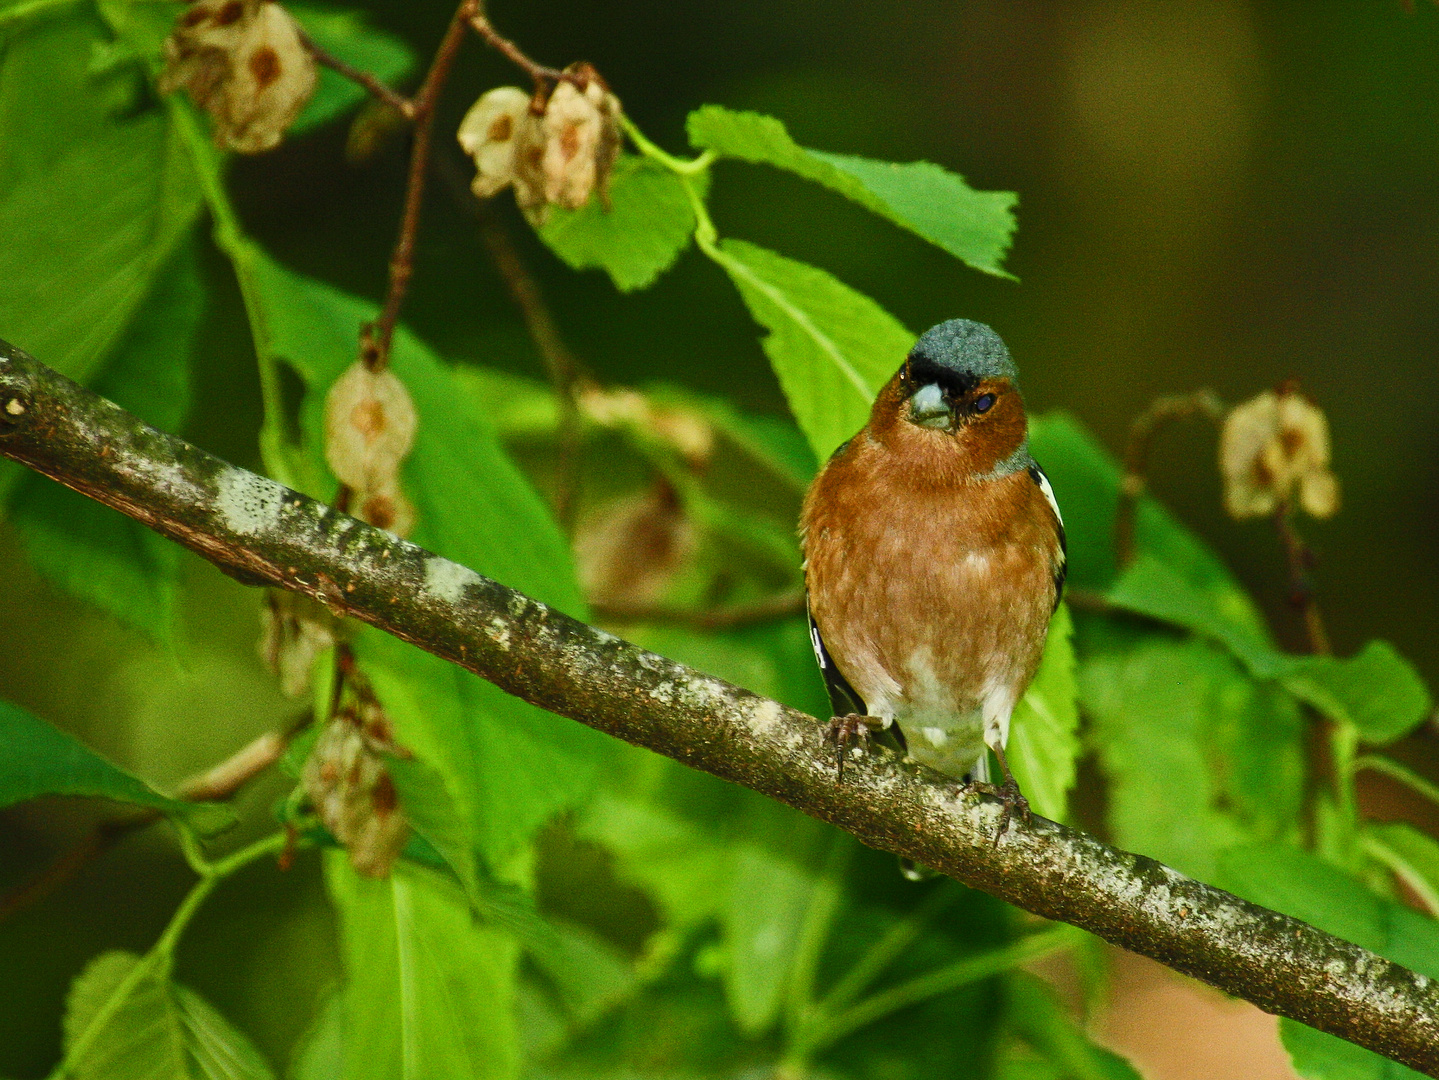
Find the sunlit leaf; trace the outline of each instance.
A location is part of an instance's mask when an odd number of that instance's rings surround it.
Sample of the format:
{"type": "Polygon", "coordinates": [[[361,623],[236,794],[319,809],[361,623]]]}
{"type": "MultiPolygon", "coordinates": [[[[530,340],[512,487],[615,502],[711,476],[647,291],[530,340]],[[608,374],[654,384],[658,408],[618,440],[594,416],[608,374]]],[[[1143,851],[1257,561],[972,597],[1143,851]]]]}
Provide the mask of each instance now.
{"type": "Polygon", "coordinates": [[[341,852],[326,856],[326,880],[339,912],[345,977],[342,993],[342,1076],[379,1080],[424,1080],[431,1077],[463,1077],[475,1080],[509,1080],[519,1073],[519,1052],[513,1014],[518,948],[508,934],[476,921],[461,890],[431,872],[400,862],[387,880],[364,879],[354,872],[341,852]]]}
{"type": "Polygon", "coordinates": [[[880,306],[823,271],[743,241],[727,240],[710,252],[730,276],[755,320],[768,331],[762,342],[794,414],[819,460],[826,460],[835,448],[865,426],[875,394],[901,365],[916,338],[880,306]]]}
{"type": "Polygon", "coordinates": [[[1126,850],[1142,852],[1205,880],[1209,878],[1218,851],[1245,838],[1239,822],[1219,805],[1210,763],[1209,736],[1227,684],[1238,675],[1230,658],[1204,641],[1176,641],[1155,635],[1086,650],[1079,674],[1080,699],[1094,723],[1093,743],[1109,786],[1109,821],[1115,843],[1126,850]]]}
{"type": "MultiPolygon", "coordinates": [[[[622,293],[646,288],[670,267],[689,244],[695,227],[695,214],[683,182],[675,173],[647,159],[628,155],[618,160],[610,181],[608,209],[598,195],[577,211],[551,206],[547,222],[537,231],[546,244],[574,270],[602,268],[622,293]]],[[[692,179],[702,197],[705,181],[701,176],[692,179]]]]}
{"type": "Polygon", "coordinates": [[[1006,756],[1017,780],[1035,812],[1055,820],[1065,820],[1068,792],[1074,783],[1079,752],[1076,665],[1072,640],[1073,626],[1067,606],[1061,604],[1051,623],[1041,668],[1013,714],[1006,756]]]}
{"type": "Polygon", "coordinates": [[[1427,717],[1434,706],[1430,692],[1415,667],[1386,642],[1377,640],[1370,642],[1353,658],[1315,657],[1289,658],[1281,670],[1281,680],[1288,690],[1329,716],[1356,726],[1367,743],[1387,744],[1409,733],[1427,717]]]}
{"type": "Polygon", "coordinates": [[[961,177],[927,161],[901,164],[847,155],[824,153],[798,146],[778,119],[753,112],[739,112],[708,104],[690,114],[687,125],[690,141],[696,148],[712,150],[724,157],[773,165],[829,187],[938,246],[977,269],[1009,278],[1001,264],[1015,228],[1013,207],[1018,198],[1011,192],[980,192],[969,187],[961,177]]]}

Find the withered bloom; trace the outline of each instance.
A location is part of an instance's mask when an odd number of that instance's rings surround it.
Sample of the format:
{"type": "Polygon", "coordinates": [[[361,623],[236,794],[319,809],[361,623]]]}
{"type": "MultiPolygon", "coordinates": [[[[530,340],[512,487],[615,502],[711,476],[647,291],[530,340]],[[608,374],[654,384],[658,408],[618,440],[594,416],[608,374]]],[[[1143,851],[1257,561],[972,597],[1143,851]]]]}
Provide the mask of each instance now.
{"type": "Polygon", "coordinates": [[[1282,505],[1296,504],[1313,517],[1331,517],[1339,508],[1339,483],[1330,469],[1330,442],[1326,415],[1295,387],[1287,386],[1264,392],[1230,410],[1221,433],[1219,460],[1228,512],[1237,519],[1270,515],[1282,505]]]}
{"type": "Polygon", "coordinates": [[[315,60],[302,41],[298,24],[280,5],[269,0],[197,0],[184,11],[165,43],[166,68],[160,80],[161,93],[184,87],[196,103],[214,117],[216,143],[222,148],[253,155],[273,148],[313,94],[317,79],[315,60]]]}

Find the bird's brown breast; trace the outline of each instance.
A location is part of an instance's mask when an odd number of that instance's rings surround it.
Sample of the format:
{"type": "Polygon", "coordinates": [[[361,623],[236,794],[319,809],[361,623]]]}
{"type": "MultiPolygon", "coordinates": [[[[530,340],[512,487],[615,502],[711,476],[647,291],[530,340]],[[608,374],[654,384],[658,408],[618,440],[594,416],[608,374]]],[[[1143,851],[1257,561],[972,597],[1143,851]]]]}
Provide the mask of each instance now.
{"type": "Polygon", "coordinates": [[[903,714],[923,693],[932,698],[937,686],[951,695],[957,713],[977,708],[986,694],[1007,686],[1020,695],[1037,669],[1055,597],[1054,573],[1060,559],[1058,523],[1040,487],[1024,469],[996,479],[967,479],[950,472],[941,479],[909,455],[898,455],[863,432],[830,462],[809,491],[801,519],[811,613],[836,665],[873,712],[903,714]]]}

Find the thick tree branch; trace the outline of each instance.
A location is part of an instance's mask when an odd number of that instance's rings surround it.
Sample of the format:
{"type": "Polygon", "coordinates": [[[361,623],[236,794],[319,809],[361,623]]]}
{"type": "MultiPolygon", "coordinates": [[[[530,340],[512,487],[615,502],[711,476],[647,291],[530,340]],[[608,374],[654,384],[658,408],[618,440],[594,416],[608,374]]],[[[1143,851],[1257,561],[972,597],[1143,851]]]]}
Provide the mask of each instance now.
{"type": "Polygon", "coordinates": [[[246,581],[299,591],[473,671],[524,700],[775,798],[850,832],[871,846],[896,852],[1045,917],[1076,925],[1246,999],[1439,1077],[1439,980],[1431,980],[1339,939],[1049,821],[1017,822],[995,843],[1001,805],[988,797],[963,794],[937,775],[877,754],[837,784],[822,725],[813,718],[680,665],[580,622],[457,565],[156,430],[0,342],[0,452],[137,519],[246,581]]]}

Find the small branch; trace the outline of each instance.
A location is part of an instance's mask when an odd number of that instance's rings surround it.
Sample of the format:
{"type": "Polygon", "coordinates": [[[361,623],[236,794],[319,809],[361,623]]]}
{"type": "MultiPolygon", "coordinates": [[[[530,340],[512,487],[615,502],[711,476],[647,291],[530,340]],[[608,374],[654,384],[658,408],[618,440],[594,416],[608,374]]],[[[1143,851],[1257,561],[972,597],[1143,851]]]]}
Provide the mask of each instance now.
{"type": "MultiPolygon", "coordinates": [[[[0,897],[0,922],[44,899],[127,836],[160,820],[163,815],[157,811],[145,811],[96,823],[86,836],[48,866],[0,897]]],[[[252,780],[278,762],[295,736],[309,724],[311,716],[307,713],[288,729],[263,734],[219,764],[182,782],[177,793],[180,798],[197,802],[218,802],[230,799],[252,780]]]]}
{"type": "Polygon", "coordinates": [[[476,573],[146,426],[137,418],[0,342],[0,452],[145,524],[239,577],[302,592],[470,671],[530,703],[781,801],[855,835],[869,846],[899,854],[1048,919],[1070,923],[1275,1012],[1439,1077],[1439,981],[1416,974],[1367,950],[1036,815],[997,834],[1004,808],[998,799],[963,790],[952,781],[877,749],[839,784],[821,721],[599,631],[476,573]]]}
{"type": "Polygon", "coordinates": [[[375,76],[353,66],[323,49],[301,29],[300,38],[302,44],[320,65],[327,67],[360,86],[378,100],[389,106],[407,120],[413,120],[415,116],[415,103],[397,92],[375,76]]]}
{"type": "Polygon", "coordinates": [[[803,613],[806,604],[802,588],[759,599],[707,610],[622,603],[591,603],[595,615],[601,619],[622,624],[644,624],[682,626],[705,631],[727,629],[774,621],[803,613]]]}
{"type": "Polygon", "coordinates": [[[1223,406],[1213,391],[1206,388],[1184,395],[1170,395],[1159,397],[1133,421],[1123,459],[1124,469],[1115,521],[1115,543],[1118,566],[1123,569],[1133,562],[1135,554],[1135,517],[1138,500],[1146,492],[1148,462],[1154,439],[1158,431],[1169,423],[1196,415],[1201,415],[1217,422],[1223,417],[1223,406]]]}
{"type": "Polygon", "coordinates": [[[1332,655],[1332,647],[1319,606],[1311,575],[1316,558],[1295,527],[1293,507],[1285,500],[1275,513],[1275,525],[1285,553],[1289,576],[1289,601],[1302,615],[1310,652],[1322,656],[1332,655]]]}
{"type": "Polygon", "coordinates": [[[483,3],[476,3],[474,12],[469,16],[469,24],[483,40],[528,74],[534,82],[537,92],[542,92],[561,81],[568,81],[582,91],[588,86],[588,80],[584,77],[539,64],[531,59],[513,42],[497,32],[483,11],[483,3]]]}
{"type": "Polygon", "coordinates": [[[383,370],[388,362],[394,332],[413,272],[414,246],[423,204],[425,185],[428,173],[435,111],[440,94],[463,40],[466,21],[475,9],[476,0],[462,0],[450,22],[427,75],[413,101],[412,115],[415,127],[404,209],[399,235],[390,261],[388,290],[382,310],[375,322],[366,326],[361,332],[361,357],[370,370],[383,370]]]}

